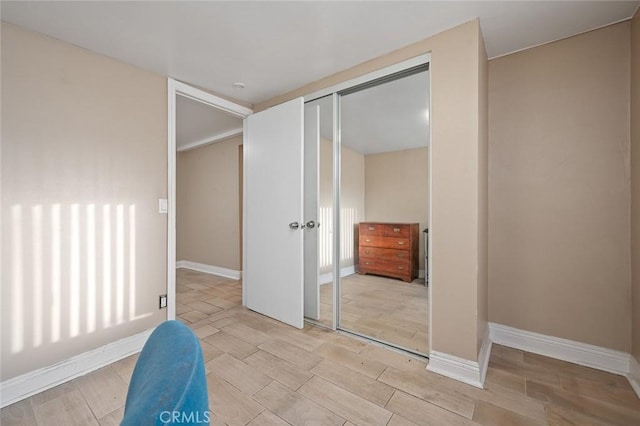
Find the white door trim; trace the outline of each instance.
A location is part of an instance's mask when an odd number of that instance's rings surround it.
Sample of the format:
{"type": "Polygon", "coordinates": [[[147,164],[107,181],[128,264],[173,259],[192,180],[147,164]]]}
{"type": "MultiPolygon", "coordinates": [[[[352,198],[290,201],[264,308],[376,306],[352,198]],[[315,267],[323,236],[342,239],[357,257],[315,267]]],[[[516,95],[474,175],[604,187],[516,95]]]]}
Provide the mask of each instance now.
{"type": "Polygon", "coordinates": [[[168,87],[168,124],[167,128],[168,136],[167,142],[168,152],[168,168],[167,197],[168,201],[167,234],[167,287],[168,303],[167,320],[175,319],[176,311],[176,283],[175,279],[176,263],[176,160],[177,153],[176,146],[176,96],[182,96],[223,111],[237,117],[244,118],[253,113],[252,109],[248,108],[171,78],[167,78],[168,87]]]}

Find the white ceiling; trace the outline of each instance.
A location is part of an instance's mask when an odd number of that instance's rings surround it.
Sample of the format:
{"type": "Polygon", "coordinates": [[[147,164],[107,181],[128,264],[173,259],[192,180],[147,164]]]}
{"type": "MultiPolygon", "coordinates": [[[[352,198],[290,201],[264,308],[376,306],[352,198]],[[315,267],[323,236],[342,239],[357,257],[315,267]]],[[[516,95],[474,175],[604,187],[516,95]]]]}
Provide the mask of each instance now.
{"type": "Polygon", "coordinates": [[[639,5],[639,1],[539,1],[443,2],[439,1],[325,2],[193,2],[189,1],[157,2],[18,2],[2,0],[0,12],[3,20],[179,80],[212,90],[223,95],[254,104],[419,40],[475,18],[479,17],[489,57],[494,57],[576,34],[631,17],[639,5]],[[247,88],[239,90],[231,88],[233,82],[244,82],[247,88]]]}

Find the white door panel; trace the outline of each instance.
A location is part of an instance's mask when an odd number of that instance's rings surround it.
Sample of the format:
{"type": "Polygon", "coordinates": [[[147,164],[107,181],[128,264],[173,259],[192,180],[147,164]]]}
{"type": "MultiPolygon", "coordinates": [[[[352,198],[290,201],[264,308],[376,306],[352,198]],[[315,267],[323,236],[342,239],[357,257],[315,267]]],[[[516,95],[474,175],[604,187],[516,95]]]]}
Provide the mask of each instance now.
{"type": "Polygon", "coordinates": [[[303,99],[299,98],[250,116],[246,119],[244,139],[244,189],[245,193],[244,214],[244,249],[243,276],[247,308],[299,328],[303,328],[303,243],[304,229],[292,230],[288,225],[293,222],[303,223],[303,99]]]}

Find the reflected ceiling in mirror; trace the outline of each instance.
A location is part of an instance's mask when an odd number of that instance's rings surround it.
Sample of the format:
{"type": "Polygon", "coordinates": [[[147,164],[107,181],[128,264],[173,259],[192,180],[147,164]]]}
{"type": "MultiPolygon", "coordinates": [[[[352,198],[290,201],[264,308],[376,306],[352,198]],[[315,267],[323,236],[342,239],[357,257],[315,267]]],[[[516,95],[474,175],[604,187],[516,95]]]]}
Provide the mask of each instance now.
{"type": "MultiPolygon", "coordinates": [[[[429,75],[427,70],[412,75],[361,90],[341,97],[341,139],[343,145],[364,155],[403,150],[429,146],[429,75]]],[[[331,130],[331,117],[321,116],[321,137],[332,139],[331,133],[324,133],[331,130]]]]}

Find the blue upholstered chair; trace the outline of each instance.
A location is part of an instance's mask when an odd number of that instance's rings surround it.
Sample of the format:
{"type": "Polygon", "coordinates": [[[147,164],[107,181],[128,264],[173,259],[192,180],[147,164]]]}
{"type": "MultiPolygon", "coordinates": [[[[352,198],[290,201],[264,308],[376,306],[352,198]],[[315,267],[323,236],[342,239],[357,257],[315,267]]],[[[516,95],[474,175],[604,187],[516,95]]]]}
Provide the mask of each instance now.
{"type": "Polygon", "coordinates": [[[145,344],[135,366],[128,389],[124,415],[121,425],[132,426],[157,425],[209,425],[209,416],[208,393],[201,346],[198,339],[188,327],[178,321],[166,321],[158,326],[152,333],[145,344]]]}

